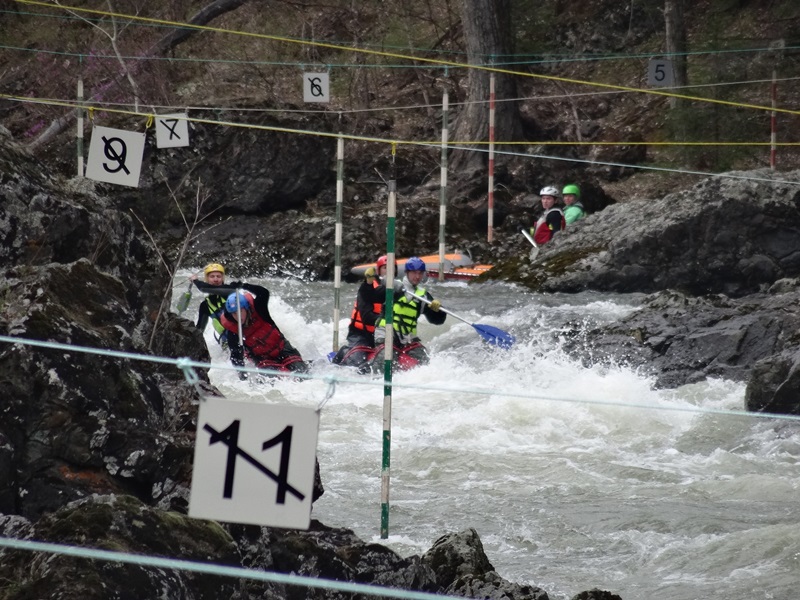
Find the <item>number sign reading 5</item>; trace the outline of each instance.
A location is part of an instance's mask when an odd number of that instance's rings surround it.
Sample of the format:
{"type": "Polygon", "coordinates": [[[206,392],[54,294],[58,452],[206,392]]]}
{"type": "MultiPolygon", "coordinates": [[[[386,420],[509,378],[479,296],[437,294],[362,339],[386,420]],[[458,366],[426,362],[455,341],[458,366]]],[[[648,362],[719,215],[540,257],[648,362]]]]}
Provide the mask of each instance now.
{"type": "Polygon", "coordinates": [[[189,511],[189,516],[230,522],[289,528],[307,529],[310,523],[311,501],[313,492],[319,413],[311,409],[280,405],[268,405],[211,398],[203,401],[200,406],[189,511]]]}
{"type": "Polygon", "coordinates": [[[663,59],[650,59],[648,66],[648,85],[651,87],[672,87],[674,84],[674,78],[673,65],[671,60],[663,59]]]}

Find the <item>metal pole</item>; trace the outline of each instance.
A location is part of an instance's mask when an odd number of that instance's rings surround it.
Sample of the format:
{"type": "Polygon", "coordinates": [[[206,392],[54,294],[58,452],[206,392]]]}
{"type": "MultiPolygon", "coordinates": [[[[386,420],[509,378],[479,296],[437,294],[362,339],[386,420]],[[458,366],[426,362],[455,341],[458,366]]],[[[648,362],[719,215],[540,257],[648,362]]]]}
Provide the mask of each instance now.
{"type": "Polygon", "coordinates": [[[387,272],[386,277],[385,316],[384,387],[383,418],[382,454],[381,489],[381,539],[387,539],[389,534],[389,506],[391,435],[392,379],[393,345],[393,315],[395,267],[395,230],[396,208],[396,174],[394,170],[395,163],[396,145],[392,143],[392,159],[393,169],[392,178],[389,182],[389,195],[387,213],[387,272]]]}
{"type": "Polygon", "coordinates": [[[773,171],[776,166],[776,140],[777,136],[776,131],[776,113],[775,109],[777,104],[777,80],[776,71],[774,68],[772,74],[771,97],[772,104],[771,121],[771,138],[770,161],[770,166],[773,171]]]}
{"type": "Polygon", "coordinates": [[[439,281],[444,281],[445,277],[444,265],[445,259],[445,233],[447,205],[447,164],[448,126],[449,95],[446,89],[443,94],[441,157],[440,178],[440,211],[439,234],[439,273],[438,277],[439,281]]]}
{"type": "Polygon", "coordinates": [[[342,228],[343,184],[344,139],[340,136],[337,141],[337,168],[336,201],[335,244],[334,287],[333,335],[332,348],[334,352],[338,351],[339,343],[340,302],[341,294],[341,262],[342,228]]]}
{"type": "Polygon", "coordinates": [[[488,229],[487,240],[490,244],[493,240],[494,184],[494,147],[495,125],[495,74],[493,71],[490,75],[490,94],[489,135],[489,155],[488,164],[489,168],[488,183],[488,229]]]}
{"type": "Polygon", "coordinates": [[[78,118],[77,116],[77,175],[81,178],[84,174],[84,151],[83,147],[84,143],[84,132],[83,111],[82,107],[84,98],[84,93],[82,75],[79,74],[77,86],[78,118]]]}

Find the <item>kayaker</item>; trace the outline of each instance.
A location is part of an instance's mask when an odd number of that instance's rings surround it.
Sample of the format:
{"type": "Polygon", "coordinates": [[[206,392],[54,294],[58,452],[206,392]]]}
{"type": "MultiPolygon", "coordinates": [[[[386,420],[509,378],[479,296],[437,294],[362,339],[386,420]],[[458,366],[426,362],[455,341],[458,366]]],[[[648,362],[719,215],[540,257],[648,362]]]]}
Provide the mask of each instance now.
{"type": "MultiPolygon", "coordinates": [[[[270,294],[266,288],[259,285],[236,282],[229,285],[245,291],[229,294],[220,321],[228,333],[229,347],[239,346],[239,318],[241,314],[241,326],[244,342],[245,354],[257,367],[277,371],[306,372],[308,368],[301,355],[282,333],[271,316],[268,305],[270,294]]],[[[235,357],[231,351],[231,361],[234,366],[244,366],[244,356],[235,357]]],[[[246,379],[246,373],[240,373],[240,379],[246,379]]]]}
{"type": "Polygon", "coordinates": [[[552,186],[546,186],[540,192],[541,201],[544,212],[536,222],[531,230],[531,234],[537,244],[541,245],[546,243],[551,240],[554,235],[565,228],[566,224],[562,210],[555,206],[557,198],[559,194],[558,190],[552,186]]]}
{"type": "MultiPolygon", "coordinates": [[[[440,325],[444,323],[447,315],[440,310],[441,302],[434,299],[426,289],[420,286],[426,273],[425,263],[419,257],[410,257],[405,264],[405,275],[402,282],[397,281],[394,290],[393,315],[394,361],[403,370],[429,362],[429,354],[417,335],[417,323],[422,313],[431,324],[440,325]],[[426,298],[430,303],[424,303],[414,298],[413,295],[426,298]]],[[[385,333],[385,308],[375,328],[375,351],[371,361],[372,372],[379,372],[384,353],[385,333]]]]}
{"type": "Polygon", "coordinates": [[[574,184],[569,184],[564,187],[562,191],[562,195],[565,206],[563,213],[564,213],[565,224],[568,225],[582,218],[586,215],[585,209],[583,205],[580,201],[580,188],[574,184]]]}
{"type": "Polygon", "coordinates": [[[380,317],[385,300],[385,287],[382,283],[385,279],[387,268],[387,257],[383,255],[377,259],[376,266],[367,268],[363,281],[358,290],[351,314],[346,341],[331,361],[334,364],[356,367],[363,370],[372,353],[374,341],[375,324],[380,317]]]}
{"type": "MultiPolygon", "coordinates": [[[[228,348],[227,332],[220,322],[220,318],[226,301],[227,295],[208,293],[204,301],[199,306],[196,327],[203,332],[210,320],[215,332],[215,338],[224,351],[228,348]]],[[[218,263],[211,263],[205,267],[203,271],[205,282],[212,286],[223,286],[225,279],[225,271],[224,266],[218,263]]],[[[190,278],[194,281],[197,278],[194,275],[190,278]]],[[[208,289],[204,287],[204,292],[208,289]]]]}

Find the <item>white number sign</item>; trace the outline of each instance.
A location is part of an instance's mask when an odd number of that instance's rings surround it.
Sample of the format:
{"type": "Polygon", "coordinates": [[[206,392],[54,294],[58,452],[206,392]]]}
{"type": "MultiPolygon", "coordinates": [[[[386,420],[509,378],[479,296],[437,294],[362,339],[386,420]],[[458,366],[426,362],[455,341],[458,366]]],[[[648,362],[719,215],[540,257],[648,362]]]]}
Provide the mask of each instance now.
{"type": "Polygon", "coordinates": [[[279,527],[305,529],[309,526],[314,482],[319,413],[311,409],[282,405],[268,405],[211,398],[200,403],[189,511],[191,517],[212,519],[221,521],[279,527]]]}
{"type": "Polygon", "coordinates": [[[186,119],[186,114],[167,114],[156,116],[156,140],[158,148],[184,147],[189,146],[189,134],[188,123],[186,119]]]}
{"type": "Polygon", "coordinates": [[[133,187],[138,187],[142,160],[145,142],[145,134],[98,126],[93,126],[86,171],[86,177],[94,180],[133,187]]]}
{"type": "Polygon", "coordinates": [[[329,87],[329,73],[303,73],[304,102],[309,103],[326,103],[330,102],[329,87]]]}
{"type": "Polygon", "coordinates": [[[648,67],[648,85],[652,87],[672,87],[674,84],[674,74],[672,61],[667,59],[650,59],[648,67]]]}

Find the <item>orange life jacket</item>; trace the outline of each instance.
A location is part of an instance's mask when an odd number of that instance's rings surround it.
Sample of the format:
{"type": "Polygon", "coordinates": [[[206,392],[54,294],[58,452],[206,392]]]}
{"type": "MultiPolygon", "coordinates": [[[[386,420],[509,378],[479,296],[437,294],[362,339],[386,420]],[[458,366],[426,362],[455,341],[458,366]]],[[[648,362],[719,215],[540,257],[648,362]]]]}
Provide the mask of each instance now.
{"type": "MultiPolygon", "coordinates": [[[[355,299],[352,311],[350,318],[352,326],[358,329],[365,330],[368,332],[373,333],[375,329],[375,325],[368,325],[363,322],[363,317],[358,309],[358,298],[355,299]]],[[[382,308],[382,303],[378,302],[373,303],[373,312],[380,315],[382,308]]],[[[380,284],[378,282],[377,277],[372,283],[374,289],[378,288],[380,284]]]]}

